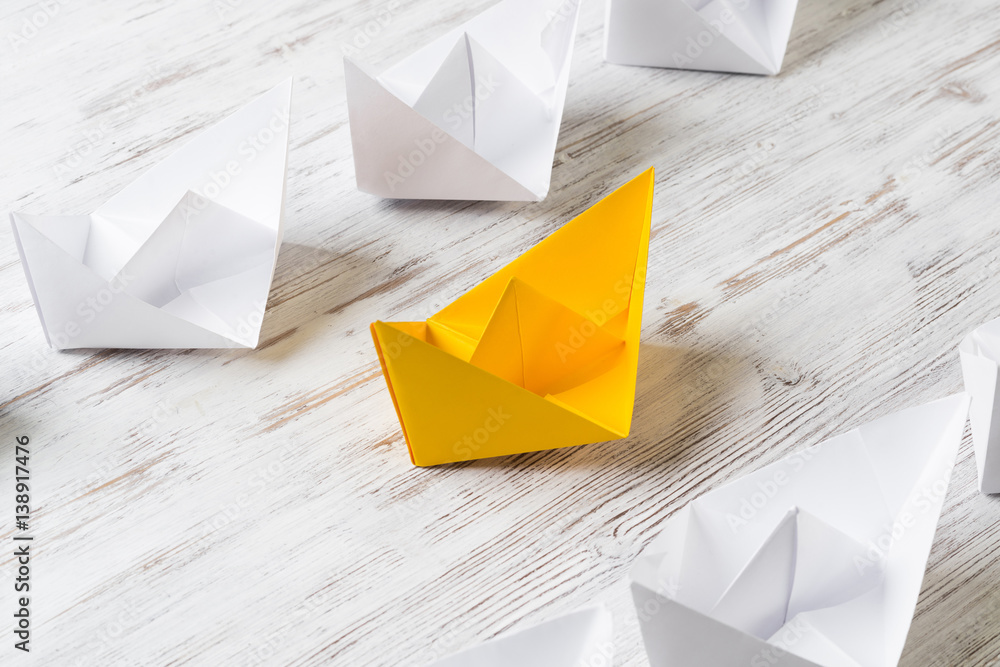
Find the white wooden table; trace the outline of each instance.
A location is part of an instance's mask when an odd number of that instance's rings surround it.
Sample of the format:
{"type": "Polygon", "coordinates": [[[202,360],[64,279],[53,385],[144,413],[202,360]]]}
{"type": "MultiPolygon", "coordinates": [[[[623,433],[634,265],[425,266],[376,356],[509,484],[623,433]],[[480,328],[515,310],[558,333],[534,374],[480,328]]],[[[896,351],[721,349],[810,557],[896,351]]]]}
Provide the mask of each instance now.
{"type": "MultiPolygon", "coordinates": [[[[624,575],[670,514],[709,488],[880,415],[962,390],[956,346],[965,332],[1000,313],[1000,20],[992,0],[802,0],[782,74],[772,79],[603,65],[601,2],[585,0],[551,192],[537,204],[383,202],[355,190],[340,52],[368,25],[359,55],[376,65],[391,62],[489,5],[489,0],[56,2],[11,0],[1,10],[0,200],[11,208],[38,213],[87,213],[203,128],[295,73],[285,239],[257,351],[50,351],[46,347],[8,226],[0,224],[0,545],[0,665],[415,665],[592,602],[606,602],[617,618],[618,665],[646,665],[624,575]],[[658,170],[634,430],[626,441],[429,469],[412,468],[368,333],[371,320],[424,319],[650,164],[658,170]],[[16,435],[31,436],[33,492],[32,653],[12,650],[14,441],[16,435]]],[[[1000,500],[978,494],[968,435],[946,500],[902,666],[994,665],[1000,658],[1000,500]]]]}

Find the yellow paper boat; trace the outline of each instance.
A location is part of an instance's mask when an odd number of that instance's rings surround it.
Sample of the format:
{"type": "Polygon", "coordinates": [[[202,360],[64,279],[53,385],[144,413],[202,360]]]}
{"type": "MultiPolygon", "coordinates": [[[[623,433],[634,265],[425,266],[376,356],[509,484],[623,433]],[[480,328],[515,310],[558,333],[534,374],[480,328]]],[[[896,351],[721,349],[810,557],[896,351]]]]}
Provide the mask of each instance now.
{"type": "Polygon", "coordinates": [[[579,445],[628,437],[632,419],[649,239],[654,176],[652,167],[596,204],[472,290],[424,322],[376,322],[370,326],[381,365],[414,465],[423,466],[579,445]]]}

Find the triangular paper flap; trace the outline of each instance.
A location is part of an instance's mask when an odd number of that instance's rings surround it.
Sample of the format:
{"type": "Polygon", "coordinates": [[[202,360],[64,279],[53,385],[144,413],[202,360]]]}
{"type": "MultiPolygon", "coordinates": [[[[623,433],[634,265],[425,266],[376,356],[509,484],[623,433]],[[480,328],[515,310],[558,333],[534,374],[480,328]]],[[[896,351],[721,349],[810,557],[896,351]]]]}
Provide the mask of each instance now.
{"type": "MultiPolygon", "coordinates": [[[[880,657],[889,665],[895,665],[901,656],[922,584],[929,554],[949,486],[965,427],[968,398],[964,393],[930,403],[934,408],[927,416],[933,416],[933,422],[926,422],[928,430],[938,432],[940,437],[896,522],[886,527],[875,542],[881,549],[889,542],[887,571],[884,598],[872,600],[872,618],[884,619],[885,635],[885,650],[876,656],[873,652],[870,662],[880,657]]],[[[851,650],[847,648],[852,637],[851,628],[847,627],[839,637],[833,625],[826,628],[813,619],[814,624],[853,655],[865,655],[866,646],[851,650]]],[[[861,605],[867,598],[856,599],[852,604],[861,605]]]]}
{"type": "MultiPolygon", "coordinates": [[[[433,321],[421,323],[424,327],[418,337],[460,359],[465,360],[471,359],[478,342],[433,321]]],[[[396,326],[397,322],[392,324],[396,326]]]]}
{"type": "Polygon", "coordinates": [[[562,0],[555,11],[549,14],[550,18],[548,23],[542,31],[541,42],[542,49],[548,55],[553,74],[553,85],[550,93],[544,92],[541,95],[551,108],[565,98],[565,86],[560,86],[559,82],[568,78],[569,70],[579,13],[579,2],[575,0],[562,0]]]}
{"type": "Polygon", "coordinates": [[[937,451],[948,443],[960,441],[968,413],[969,402],[967,395],[956,395],[879,418],[862,426],[857,430],[865,443],[867,452],[892,516],[896,516],[913,493],[918,482],[937,451]]]}
{"type": "MultiPolygon", "coordinates": [[[[699,507],[702,524],[711,525],[711,535],[739,537],[735,540],[729,539],[724,553],[725,567],[717,572],[724,581],[730,581],[746,564],[792,505],[801,508],[862,543],[878,537],[897,518],[889,512],[879,480],[872,468],[865,444],[856,430],[826,440],[818,445],[800,450],[781,460],[717,488],[693,501],[699,507]]],[[[705,579],[708,590],[719,590],[710,577],[705,579]]],[[[717,544],[708,543],[702,548],[718,550],[717,544]]],[[[699,556],[693,556],[692,563],[697,563],[699,556]]]]}
{"type": "MultiPolygon", "coordinates": [[[[922,459],[919,474],[897,515],[889,516],[885,498],[894,498],[893,486],[884,483],[880,447],[895,448],[894,441],[878,431],[886,422],[879,421],[798,452],[745,477],[711,491],[691,503],[692,512],[682,539],[675,529],[669,544],[656,539],[652,546],[655,553],[670,553],[672,547],[685,549],[674,598],[693,612],[704,611],[704,602],[722,590],[717,582],[728,583],[744,568],[784,516],[784,509],[794,504],[800,508],[799,534],[810,532],[824,535],[810,541],[814,553],[797,552],[796,578],[816,585],[795,590],[786,627],[803,621],[818,634],[809,641],[810,651],[820,651],[826,639],[837,647],[837,665],[844,656],[858,665],[895,665],[903,649],[963,429],[967,399],[961,394],[901,413],[905,419],[919,423],[934,443],[928,451],[914,446],[915,436],[902,431],[902,438],[916,450],[897,454],[922,459]],[[833,569],[814,554],[841,560],[854,551],[852,565],[857,568],[856,587],[841,580],[855,576],[847,569],[833,569]],[[795,609],[812,606],[821,602],[830,606],[795,613],[795,609]],[[812,518],[807,525],[802,516],[807,509],[812,518]],[[844,534],[834,539],[831,531],[844,534]]],[[[673,572],[661,573],[661,578],[673,576],[673,572]]],[[[643,565],[647,575],[652,565],[643,565]]]]}
{"type": "Polygon", "coordinates": [[[828,638],[811,625],[806,618],[799,616],[792,620],[767,641],[776,648],[774,652],[786,652],[812,662],[823,667],[864,667],[848,655],[828,638]]]}
{"type": "Polygon", "coordinates": [[[184,292],[196,303],[220,322],[221,326],[209,328],[247,347],[255,348],[258,342],[272,277],[271,266],[262,263],[241,273],[198,285],[184,292]]]}
{"type": "Polygon", "coordinates": [[[587,319],[548,297],[517,278],[512,278],[497,307],[470,362],[541,396],[557,392],[560,383],[579,370],[588,369],[613,352],[624,347],[624,342],[587,319]]]}
{"type": "Polygon", "coordinates": [[[475,151],[541,198],[547,193],[550,183],[553,157],[557,142],[562,110],[561,102],[556,108],[529,88],[486,48],[470,36],[468,40],[475,76],[474,115],[475,137],[475,151]]]}
{"type": "Polygon", "coordinates": [[[645,587],[661,596],[672,598],[676,595],[683,561],[684,546],[689,527],[691,514],[691,505],[687,504],[670,516],[669,520],[665,522],[662,532],[647,546],[633,564],[629,572],[630,580],[645,587]]]}
{"type": "Polygon", "coordinates": [[[632,582],[631,590],[650,667],[674,667],[678,665],[703,665],[708,667],[755,666],[759,664],[769,667],[822,667],[784,650],[778,650],[766,642],[738,630],[654,592],[638,583],[632,582]]]}
{"type": "Polygon", "coordinates": [[[350,127],[358,188],[365,192],[387,198],[524,201],[537,201],[541,197],[519,183],[406,104],[349,59],[345,58],[345,73],[350,127]]]}
{"type": "Polygon", "coordinates": [[[605,59],[611,63],[709,71],[755,74],[774,74],[770,67],[760,63],[710,25],[683,0],[610,0],[608,7],[605,35],[605,59]]]}
{"type": "Polygon", "coordinates": [[[885,580],[878,572],[870,577],[880,577],[874,587],[836,605],[797,614],[775,636],[778,640],[777,644],[800,656],[813,660],[821,657],[830,661],[819,663],[823,665],[880,666],[891,667],[897,664],[906,634],[898,641],[898,650],[890,647],[890,639],[887,633],[888,624],[901,622],[908,628],[913,612],[913,607],[899,610],[891,609],[885,602],[896,583],[891,575],[885,580]],[[781,639],[795,634],[811,636],[809,643],[786,642],[781,639]],[[837,650],[830,650],[827,644],[835,645],[837,650]],[[895,652],[895,659],[888,657],[895,652]]]}
{"type": "Polygon", "coordinates": [[[517,277],[566,306],[600,324],[628,308],[636,276],[637,259],[647,250],[654,176],[652,168],[619,188],[588,209],[515,260],[430,318],[475,339],[480,339],[494,307],[511,279],[517,277]]]}
{"type": "MultiPolygon", "coordinates": [[[[63,249],[33,226],[30,221],[34,217],[11,212],[10,218],[13,235],[31,296],[48,344],[58,349],[60,347],[50,338],[48,325],[45,320],[45,309],[39,299],[30,267],[34,264],[39,265],[39,271],[46,271],[57,270],[58,254],[62,253],[69,257],[63,249]],[[22,230],[24,230],[24,240],[22,240],[22,230]],[[52,249],[58,249],[57,253],[52,249]]],[[[85,220],[89,227],[89,217],[85,220]]]]}
{"type": "Polygon", "coordinates": [[[776,72],[780,71],[790,37],[798,2],[798,0],[766,0],[764,13],[770,42],[770,53],[776,72]]]}
{"type": "Polygon", "coordinates": [[[473,365],[521,387],[525,387],[525,367],[523,354],[521,330],[518,318],[517,293],[513,279],[503,294],[469,361],[473,365]]]}
{"type": "Polygon", "coordinates": [[[960,351],[983,356],[994,361],[1000,361],[1000,318],[980,326],[964,338],[960,346],[960,351]]]}
{"type": "Polygon", "coordinates": [[[20,223],[30,225],[39,233],[61,249],[68,255],[78,261],[83,261],[87,248],[91,225],[91,216],[39,216],[18,212],[11,212],[12,224],[20,223]]]}
{"type": "MultiPolygon", "coordinates": [[[[186,192],[192,191],[274,230],[279,230],[283,203],[292,79],[288,79],[227,118],[211,127],[135,180],[96,211],[94,215],[128,229],[136,238],[134,252],[171,211],[186,192]]],[[[128,253],[119,266],[132,254],[128,253]]]]}
{"type": "MultiPolygon", "coordinates": [[[[548,396],[550,400],[585,415],[623,437],[627,437],[630,431],[636,390],[642,308],[641,303],[643,284],[635,284],[633,288],[632,299],[640,305],[630,308],[625,335],[625,345],[620,354],[612,353],[592,366],[584,366],[579,374],[565,378],[562,384],[577,384],[573,387],[548,396]],[[593,378],[584,382],[584,374],[593,378]]],[[[641,264],[645,271],[645,254],[641,264]]],[[[605,329],[611,329],[610,322],[605,329]]]]}
{"type": "Polygon", "coordinates": [[[564,667],[578,667],[582,665],[611,665],[613,661],[613,620],[609,611],[601,606],[577,611],[532,627],[473,647],[434,663],[430,667],[564,667]]]}
{"type": "Polygon", "coordinates": [[[435,75],[413,105],[413,109],[445,131],[468,148],[475,150],[475,129],[476,83],[473,76],[473,64],[468,35],[463,35],[455,44],[435,75]]]}
{"type": "Polygon", "coordinates": [[[119,281],[109,283],[75,260],[28,224],[17,226],[18,242],[23,249],[22,260],[36,296],[36,305],[50,344],[57,349],[92,348],[218,348],[239,347],[236,343],[159,310],[123,292],[124,285],[119,281]]]}
{"type": "Polygon", "coordinates": [[[965,390],[971,395],[970,418],[980,491],[989,494],[1000,492],[1000,429],[994,428],[995,416],[1000,408],[1000,392],[996,391],[1000,382],[997,363],[985,357],[964,352],[960,354],[965,390]]]}
{"type": "Polygon", "coordinates": [[[708,614],[732,582],[771,535],[784,516],[783,512],[762,526],[754,524],[749,526],[754,531],[744,530],[744,526],[727,521],[723,515],[713,510],[707,494],[689,503],[690,517],[681,548],[683,553],[680,563],[676,599],[692,609],[708,614]]]}
{"type": "Polygon", "coordinates": [[[567,62],[572,51],[577,9],[575,0],[502,0],[485,11],[409,55],[380,74],[377,80],[403,102],[412,106],[428,85],[460,37],[467,34],[489,51],[526,86],[538,95],[545,95],[558,86],[557,78],[566,79],[567,71],[554,69],[550,64],[561,55],[567,62]]]}
{"type": "MultiPolygon", "coordinates": [[[[782,628],[795,632],[798,624],[815,615],[805,613],[836,607],[840,607],[867,594],[881,583],[884,571],[882,561],[872,563],[870,567],[858,568],[859,560],[867,558],[869,548],[807,512],[792,508],[709,613],[713,618],[761,639],[783,636],[782,628]]],[[[855,630],[871,629],[871,620],[864,616],[848,614],[866,626],[855,630]]]]}
{"type": "Polygon", "coordinates": [[[801,613],[841,605],[866,593],[877,586],[882,580],[884,572],[884,562],[880,559],[875,560],[868,566],[859,568],[858,563],[871,557],[869,545],[860,542],[808,512],[796,509],[796,550],[794,560],[794,579],[787,606],[786,623],[801,613]]]}
{"type": "Polygon", "coordinates": [[[529,89],[492,54],[466,33],[461,36],[413,107],[417,112],[539,197],[548,191],[551,174],[551,161],[558,135],[558,123],[552,124],[553,112],[537,94],[529,89]]]}
{"type": "MultiPolygon", "coordinates": [[[[176,271],[177,286],[183,291],[229,278],[262,267],[269,274],[278,240],[277,231],[227,208],[207,200],[203,209],[186,212],[178,210],[176,214],[186,218],[182,247],[176,271]]],[[[248,297],[255,299],[266,297],[267,292],[261,293],[258,285],[257,291],[248,297]]]]}
{"type": "Polygon", "coordinates": [[[712,617],[730,626],[764,640],[773,634],[785,623],[795,575],[797,535],[797,510],[793,509],[785,517],[742,571],[733,581],[709,612],[712,617]]]}
{"type": "Polygon", "coordinates": [[[384,373],[397,408],[414,464],[422,466],[572,446],[608,440],[617,435],[578,415],[453,356],[386,323],[376,321],[373,331],[384,373]],[[390,344],[395,354],[388,353],[390,344]]]}
{"type": "MultiPolygon", "coordinates": [[[[606,358],[614,364],[599,374],[597,368],[592,369],[593,380],[580,383],[572,388],[552,395],[549,399],[572,408],[580,414],[585,414],[626,438],[630,430],[636,387],[650,231],[650,214],[652,206],[652,172],[651,170],[647,204],[646,222],[640,234],[637,257],[630,287],[627,309],[617,313],[606,311],[602,314],[608,318],[603,327],[607,332],[625,339],[625,348],[620,355],[612,355],[606,358]]],[[[604,320],[599,310],[588,314],[588,318],[599,324],[604,320]]],[[[616,291],[625,290],[625,281],[616,284],[616,291]]],[[[614,305],[612,301],[606,301],[605,308],[614,305]]]]}
{"type": "Polygon", "coordinates": [[[720,523],[710,519],[712,513],[696,502],[690,504],[694,511],[687,533],[679,537],[675,530],[673,541],[685,551],[679,565],[676,556],[671,571],[661,570],[659,578],[675,581],[678,601],[756,637],[766,640],[798,613],[842,604],[869,591],[881,581],[882,565],[879,560],[858,571],[859,559],[868,558],[868,547],[811,514],[796,507],[787,512],[738,574],[730,580],[731,565],[717,557],[731,551],[739,540],[738,525],[729,525],[727,534],[720,523]],[[716,601],[714,596],[728,580],[728,586],[716,601]]]}
{"type": "Polygon", "coordinates": [[[727,39],[760,64],[772,72],[776,72],[777,68],[772,57],[771,41],[764,6],[767,0],[745,0],[739,6],[727,0],[684,0],[703,20],[708,27],[722,28],[718,39],[727,39]]]}
{"type": "Polygon", "coordinates": [[[252,347],[262,319],[255,317],[255,327],[248,324],[249,318],[262,313],[270,285],[274,248],[277,243],[277,232],[220,205],[188,192],[122,270],[126,293],[182,319],[252,347]]]}

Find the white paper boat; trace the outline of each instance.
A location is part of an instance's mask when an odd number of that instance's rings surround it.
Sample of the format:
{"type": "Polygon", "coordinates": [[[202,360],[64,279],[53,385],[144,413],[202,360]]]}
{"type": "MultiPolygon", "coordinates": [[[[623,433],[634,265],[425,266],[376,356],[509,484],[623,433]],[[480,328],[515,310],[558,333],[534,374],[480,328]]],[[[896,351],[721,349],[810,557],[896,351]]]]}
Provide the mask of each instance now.
{"type": "Polygon", "coordinates": [[[22,263],[48,343],[55,348],[251,348],[256,347],[282,235],[291,85],[290,78],[202,134],[137,179],[89,216],[36,216],[12,211],[11,220],[22,263]]]}
{"type": "Polygon", "coordinates": [[[651,666],[887,667],[898,663],[913,615],[935,531],[966,422],[969,400],[963,393],[893,414],[794,454],[694,500],[667,521],[664,530],[638,559],[631,572],[633,596],[651,666]]]}
{"type": "Polygon", "coordinates": [[[779,74],[784,57],[798,0],[608,0],[605,33],[605,58],[609,63],[723,72],[772,75],[779,74]]]}
{"type": "Polygon", "coordinates": [[[365,192],[387,198],[537,201],[547,195],[568,82],[578,11],[577,0],[504,0],[375,77],[349,58],[344,60],[350,125],[358,187],[365,192]]]}

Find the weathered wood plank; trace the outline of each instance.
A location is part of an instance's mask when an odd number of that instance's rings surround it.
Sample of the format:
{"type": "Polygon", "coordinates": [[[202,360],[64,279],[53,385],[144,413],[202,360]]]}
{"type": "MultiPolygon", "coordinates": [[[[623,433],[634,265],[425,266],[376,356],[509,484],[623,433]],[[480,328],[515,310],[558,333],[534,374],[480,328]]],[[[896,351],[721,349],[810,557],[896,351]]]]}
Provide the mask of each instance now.
{"type": "MultiPolygon", "coordinates": [[[[295,73],[286,234],[258,351],[47,351],[8,228],[0,225],[0,367],[0,452],[12,457],[13,435],[32,437],[36,547],[35,650],[23,664],[194,664],[413,665],[593,601],[607,601],[617,617],[618,665],[646,664],[624,576],[633,559],[673,511],[711,487],[879,415],[962,389],[956,349],[962,334],[1000,313],[999,163],[1000,24],[989,1],[836,0],[800,6],[782,75],[766,78],[610,66],[601,62],[602,3],[585,2],[550,196],[537,204],[380,201],[355,191],[340,53],[372,20],[385,22],[359,51],[374,64],[391,62],[490,2],[292,1],[64,3],[29,39],[10,41],[40,10],[35,0],[18,0],[0,11],[5,102],[0,115],[2,201],[31,212],[88,212],[184,141],[289,74],[295,73]],[[367,332],[370,320],[427,317],[649,164],[658,171],[634,434],[621,442],[425,470],[411,468],[367,332]]],[[[948,494],[902,666],[993,665],[1000,659],[1000,504],[977,493],[971,445],[967,438],[948,494]]],[[[13,560],[1,556],[0,589],[10,592],[13,560]]],[[[13,464],[1,463],[0,488],[11,489],[13,464]]],[[[0,662],[6,665],[14,651],[4,642],[0,662]]]]}

